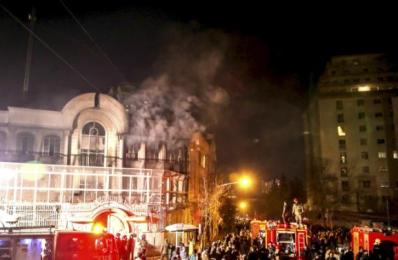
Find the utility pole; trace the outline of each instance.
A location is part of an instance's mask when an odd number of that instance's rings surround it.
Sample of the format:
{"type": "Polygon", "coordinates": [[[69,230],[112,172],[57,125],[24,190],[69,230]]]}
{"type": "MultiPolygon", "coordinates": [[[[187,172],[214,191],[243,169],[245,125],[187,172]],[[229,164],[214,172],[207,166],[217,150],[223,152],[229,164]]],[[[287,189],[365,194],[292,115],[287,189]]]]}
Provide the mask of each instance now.
{"type": "Polygon", "coordinates": [[[29,90],[29,86],[31,67],[32,56],[33,42],[33,36],[32,32],[33,32],[36,19],[35,14],[36,12],[34,7],[32,7],[32,10],[28,17],[29,21],[30,21],[29,26],[30,30],[28,40],[27,51],[25,67],[25,72],[23,86],[23,98],[26,100],[29,90]]]}

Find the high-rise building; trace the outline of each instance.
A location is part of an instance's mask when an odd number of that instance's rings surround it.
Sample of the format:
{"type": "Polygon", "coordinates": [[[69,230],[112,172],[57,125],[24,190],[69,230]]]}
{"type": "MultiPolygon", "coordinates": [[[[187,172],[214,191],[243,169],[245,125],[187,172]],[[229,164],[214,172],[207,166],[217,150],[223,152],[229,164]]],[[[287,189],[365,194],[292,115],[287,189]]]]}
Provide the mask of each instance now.
{"type": "Polygon", "coordinates": [[[381,54],[338,56],[330,59],[313,92],[305,117],[305,128],[304,132],[306,148],[306,161],[308,204],[311,209],[327,209],[358,212],[385,212],[386,206],[394,202],[393,198],[397,196],[398,182],[398,148],[397,144],[398,102],[398,70],[391,57],[381,54]]]}

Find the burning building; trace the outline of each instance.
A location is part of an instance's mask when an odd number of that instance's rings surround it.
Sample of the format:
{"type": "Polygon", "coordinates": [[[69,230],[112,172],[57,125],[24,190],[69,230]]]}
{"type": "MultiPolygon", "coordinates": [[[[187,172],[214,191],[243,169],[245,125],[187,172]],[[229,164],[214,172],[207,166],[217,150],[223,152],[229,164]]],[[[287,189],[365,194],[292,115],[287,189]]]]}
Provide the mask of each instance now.
{"type": "Polygon", "coordinates": [[[0,225],[7,228],[23,229],[38,233],[47,233],[49,227],[64,229],[89,229],[93,223],[102,223],[110,232],[131,233],[155,233],[163,230],[166,225],[178,222],[189,223],[197,225],[201,224],[203,213],[200,209],[204,201],[201,195],[210,182],[215,170],[215,147],[212,138],[197,132],[177,140],[141,138],[134,131],[134,115],[129,107],[107,94],[87,93],[75,97],[65,104],[61,111],[56,111],[16,107],[9,107],[0,114],[0,225]]]}

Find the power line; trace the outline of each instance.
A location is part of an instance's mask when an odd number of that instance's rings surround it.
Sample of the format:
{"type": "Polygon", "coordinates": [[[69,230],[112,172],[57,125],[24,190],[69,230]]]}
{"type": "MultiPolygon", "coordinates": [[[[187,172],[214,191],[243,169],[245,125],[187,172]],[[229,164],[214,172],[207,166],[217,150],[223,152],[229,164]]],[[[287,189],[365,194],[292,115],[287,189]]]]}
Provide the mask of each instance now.
{"type": "Polygon", "coordinates": [[[124,75],[118,68],[107,54],[95,40],[86,29],[80,22],[77,18],[73,13],[66,5],[62,0],[59,0],[62,5],[65,9],[71,16],[74,20],[80,27],[82,30],[87,36],[91,41],[97,49],[102,55],[110,64],[113,68],[119,75],[122,79],[124,81],[126,81],[126,77],[124,75]]]}
{"type": "Polygon", "coordinates": [[[56,51],[51,47],[42,39],[27,26],[18,18],[10,11],[4,6],[0,3],[0,7],[12,18],[25,29],[33,35],[33,37],[46,47],[49,51],[59,59],[65,64],[73,71],[77,74],[78,74],[81,79],[86,82],[89,86],[93,88],[97,91],[100,92],[100,90],[93,84],[81,73],[71,64],[65,59],[56,51]]]}

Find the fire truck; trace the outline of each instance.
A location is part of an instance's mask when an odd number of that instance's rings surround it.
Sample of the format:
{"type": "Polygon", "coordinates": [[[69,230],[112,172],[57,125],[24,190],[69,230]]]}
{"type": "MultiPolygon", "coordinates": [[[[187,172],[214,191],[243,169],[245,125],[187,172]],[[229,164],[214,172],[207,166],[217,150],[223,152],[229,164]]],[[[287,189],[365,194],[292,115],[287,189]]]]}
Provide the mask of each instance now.
{"type": "Polygon", "coordinates": [[[80,259],[113,260],[119,260],[119,254],[115,238],[111,233],[102,233],[79,231],[56,231],[54,238],[54,260],[69,259],[80,259]]]}
{"type": "Polygon", "coordinates": [[[251,223],[251,233],[253,239],[259,236],[263,238],[265,246],[267,246],[270,244],[276,247],[276,252],[281,256],[285,256],[290,257],[299,258],[304,256],[304,251],[308,244],[307,237],[308,232],[305,224],[300,226],[295,223],[282,224],[274,221],[266,221],[252,220],[251,223]]]}
{"type": "Polygon", "coordinates": [[[351,235],[352,237],[351,244],[355,257],[358,253],[361,247],[364,251],[372,251],[376,241],[378,241],[383,251],[388,252],[392,255],[394,255],[394,259],[398,260],[398,231],[394,230],[385,232],[381,229],[377,228],[363,227],[354,226],[351,230],[351,235]]]}

